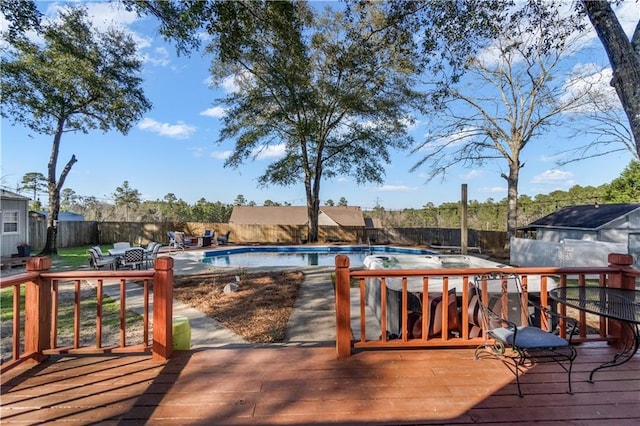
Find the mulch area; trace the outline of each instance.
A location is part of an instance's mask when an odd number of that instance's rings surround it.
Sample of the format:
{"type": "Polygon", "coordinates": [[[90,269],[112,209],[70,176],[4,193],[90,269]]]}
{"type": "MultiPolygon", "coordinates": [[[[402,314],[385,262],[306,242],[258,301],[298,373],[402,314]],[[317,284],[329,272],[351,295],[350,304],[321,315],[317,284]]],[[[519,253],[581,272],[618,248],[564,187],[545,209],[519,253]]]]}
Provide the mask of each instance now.
{"type": "Polygon", "coordinates": [[[221,322],[225,326],[252,343],[278,343],[284,340],[287,324],[293,309],[299,287],[302,283],[304,275],[301,271],[279,272],[235,275],[231,274],[204,274],[175,277],[174,298],[221,322]],[[225,292],[225,286],[237,285],[237,290],[225,292]]]}

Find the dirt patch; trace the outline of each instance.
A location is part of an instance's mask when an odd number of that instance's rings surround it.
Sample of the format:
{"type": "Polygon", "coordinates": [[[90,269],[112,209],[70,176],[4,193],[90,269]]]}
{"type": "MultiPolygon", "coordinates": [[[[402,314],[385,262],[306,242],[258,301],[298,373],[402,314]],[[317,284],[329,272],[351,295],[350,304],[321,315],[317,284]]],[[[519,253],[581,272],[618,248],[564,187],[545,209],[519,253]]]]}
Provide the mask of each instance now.
{"type": "Polygon", "coordinates": [[[303,280],[303,272],[279,272],[255,274],[242,274],[237,282],[236,275],[207,274],[175,277],[174,298],[221,322],[223,325],[241,336],[246,340],[253,343],[275,343],[284,341],[287,324],[295,302],[298,290],[303,280]],[[225,286],[230,283],[239,285],[237,291],[224,293],[225,286]]]}

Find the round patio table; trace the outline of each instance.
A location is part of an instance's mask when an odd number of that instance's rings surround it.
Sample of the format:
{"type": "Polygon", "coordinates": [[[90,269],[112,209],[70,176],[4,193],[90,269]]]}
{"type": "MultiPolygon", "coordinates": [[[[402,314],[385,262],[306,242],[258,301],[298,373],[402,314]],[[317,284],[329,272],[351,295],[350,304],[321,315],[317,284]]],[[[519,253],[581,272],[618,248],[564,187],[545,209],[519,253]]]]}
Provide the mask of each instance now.
{"type": "Polygon", "coordinates": [[[640,290],[614,288],[606,287],[567,286],[554,289],[549,292],[550,298],[569,307],[618,321],[630,329],[631,333],[623,333],[624,337],[632,336],[631,339],[625,338],[621,352],[617,353],[612,360],[604,363],[591,371],[589,378],[591,383],[594,373],[598,370],[623,364],[632,358],[636,353],[640,345],[640,290]]]}

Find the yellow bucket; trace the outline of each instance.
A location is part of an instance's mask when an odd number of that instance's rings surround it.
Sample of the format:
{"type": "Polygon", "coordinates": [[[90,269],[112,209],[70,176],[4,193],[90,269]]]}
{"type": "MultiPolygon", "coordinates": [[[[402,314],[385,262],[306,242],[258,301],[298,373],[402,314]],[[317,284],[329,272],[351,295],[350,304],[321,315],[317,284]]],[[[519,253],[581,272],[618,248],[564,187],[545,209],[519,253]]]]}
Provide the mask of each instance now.
{"type": "Polygon", "coordinates": [[[191,331],[190,324],[188,318],[181,316],[173,317],[172,330],[172,338],[173,342],[172,346],[173,350],[189,350],[191,345],[191,331]]]}

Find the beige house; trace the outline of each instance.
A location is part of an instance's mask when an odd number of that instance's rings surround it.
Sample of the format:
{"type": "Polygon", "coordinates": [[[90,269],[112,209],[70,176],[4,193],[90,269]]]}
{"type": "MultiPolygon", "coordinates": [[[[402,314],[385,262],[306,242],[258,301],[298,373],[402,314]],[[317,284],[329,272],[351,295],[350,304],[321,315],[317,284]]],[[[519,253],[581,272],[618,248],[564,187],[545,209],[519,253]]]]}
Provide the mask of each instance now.
{"type": "MultiPolygon", "coordinates": [[[[307,207],[303,206],[235,206],[230,217],[229,224],[232,240],[238,243],[260,242],[265,243],[303,243],[307,241],[308,223],[307,207]]],[[[356,242],[365,240],[365,221],[360,207],[346,206],[342,207],[330,206],[321,206],[318,219],[319,231],[319,241],[332,242],[356,242]]],[[[226,230],[219,229],[219,234],[226,230]]]]}
{"type": "MultiPolygon", "coordinates": [[[[235,206],[232,212],[229,222],[230,224],[253,225],[308,225],[307,207],[303,206],[235,206]]],[[[360,207],[350,206],[321,206],[318,219],[319,226],[350,227],[365,227],[365,221],[360,207]]]]}

